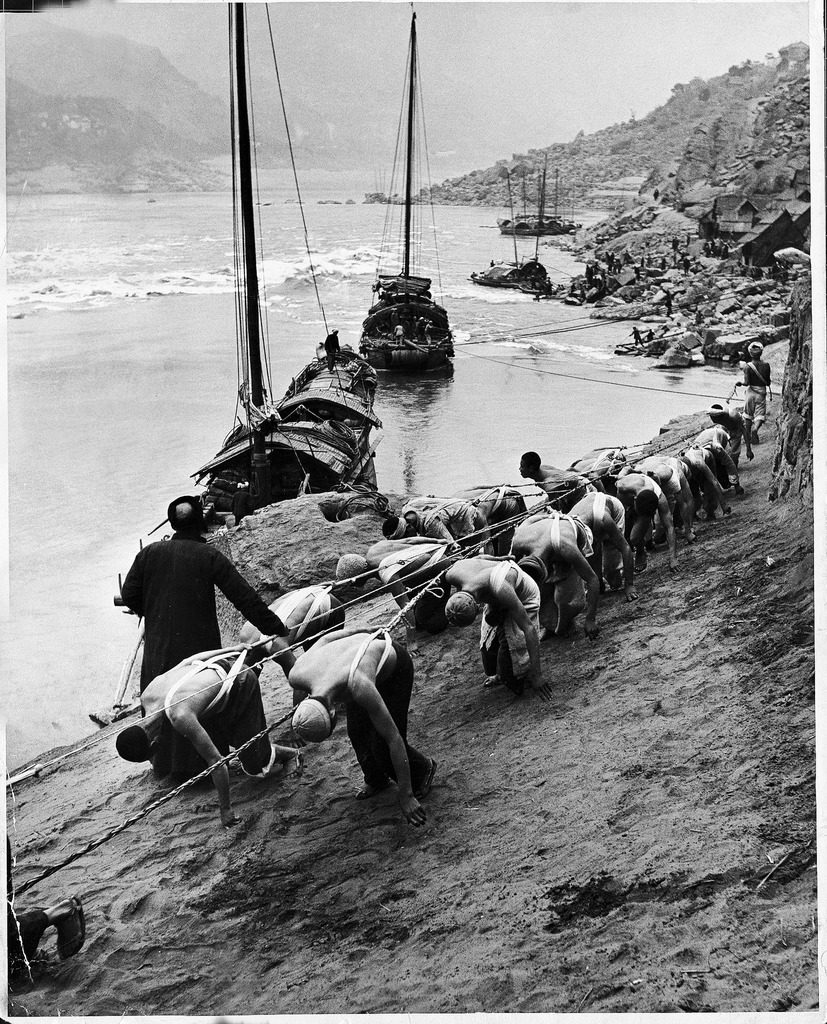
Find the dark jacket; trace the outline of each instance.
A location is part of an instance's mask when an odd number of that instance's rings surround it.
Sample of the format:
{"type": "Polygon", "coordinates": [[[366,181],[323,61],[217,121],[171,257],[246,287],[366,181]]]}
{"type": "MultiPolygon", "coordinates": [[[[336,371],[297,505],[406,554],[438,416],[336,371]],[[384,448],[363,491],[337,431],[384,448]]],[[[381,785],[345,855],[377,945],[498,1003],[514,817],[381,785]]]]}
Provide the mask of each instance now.
{"type": "Polygon", "coordinates": [[[122,595],[125,605],[145,618],[144,654],[141,671],[141,691],[158,675],[172,668],[185,658],[206,651],[221,648],[221,639],[217,618],[214,587],[218,587],[241,614],[265,635],[286,635],[285,627],[224,555],[195,533],[176,532],[170,540],[152,543],[138,553],[124,581],[122,595]]]}

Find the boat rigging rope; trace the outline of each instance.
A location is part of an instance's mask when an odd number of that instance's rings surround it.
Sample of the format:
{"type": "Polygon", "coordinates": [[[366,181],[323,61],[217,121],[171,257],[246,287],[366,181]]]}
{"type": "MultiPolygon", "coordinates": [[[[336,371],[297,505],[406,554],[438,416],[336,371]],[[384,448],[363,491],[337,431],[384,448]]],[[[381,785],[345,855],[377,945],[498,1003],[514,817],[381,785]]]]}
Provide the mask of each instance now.
{"type": "Polygon", "coordinates": [[[272,55],[289,152],[303,228],[304,239],[317,302],[323,321],[325,333],[329,333],[325,312],[319,291],[316,272],[311,253],[303,202],[297,174],[292,140],[287,117],[275,48],[269,8],[269,4],[265,3],[265,9],[272,55]]]}

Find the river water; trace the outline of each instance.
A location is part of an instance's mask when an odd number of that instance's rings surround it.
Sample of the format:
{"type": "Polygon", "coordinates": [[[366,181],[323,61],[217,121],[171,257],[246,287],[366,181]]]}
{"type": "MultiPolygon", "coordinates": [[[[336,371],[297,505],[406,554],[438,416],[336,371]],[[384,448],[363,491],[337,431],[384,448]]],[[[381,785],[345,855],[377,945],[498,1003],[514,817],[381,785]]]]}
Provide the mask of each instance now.
{"type": "MultiPolygon", "coordinates": [[[[236,390],[235,320],[231,204],[227,193],[142,196],[25,196],[9,200],[8,261],[9,484],[10,604],[0,647],[9,765],[90,732],[88,712],[111,704],[121,665],[134,637],[136,620],[113,608],[118,573],[126,573],[141,540],[162,520],[169,499],[193,489],[189,474],[214,454],[233,422],[236,390]]],[[[452,377],[411,381],[380,375],[376,406],[385,431],[375,460],[380,489],[443,494],[467,485],[518,481],[518,456],[530,448],[561,467],[595,446],[644,442],[670,417],[702,407],[730,391],[733,371],[710,367],[681,371],[653,371],[646,360],[613,356],[613,348],[628,337],[631,325],[588,322],[579,308],[474,286],[467,275],[513,253],[513,241],[499,234],[492,208],[437,207],[435,216],[440,266],[427,266],[455,329],[457,350],[452,377]],[[646,385],[663,391],[632,390],[619,384],[646,385]]],[[[321,174],[302,186],[307,223],[327,326],[339,328],[341,341],[357,347],[360,323],[367,311],[387,207],[363,204],[355,181],[321,174]]],[[[274,181],[261,196],[261,218],[273,389],[277,398],[326,334],[309,271],[300,212],[285,181],[274,181]]],[[[540,256],[553,279],[563,282],[583,268],[559,248],[540,246],[540,256]]],[[[521,257],[533,253],[533,243],[521,239],[521,257]]],[[[582,222],[598,219],[593,211],[580,211],[582,222]]]]}

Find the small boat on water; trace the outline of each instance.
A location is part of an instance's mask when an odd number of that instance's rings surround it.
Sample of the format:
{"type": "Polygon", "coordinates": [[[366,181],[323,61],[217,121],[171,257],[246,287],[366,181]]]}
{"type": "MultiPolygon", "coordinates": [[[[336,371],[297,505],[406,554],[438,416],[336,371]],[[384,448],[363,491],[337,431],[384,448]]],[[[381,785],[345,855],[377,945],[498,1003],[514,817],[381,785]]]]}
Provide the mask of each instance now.
{"type": "MultiPolygon", "coordinates": [[[[418,274],[413,262],[415,252],[419,254],[421,231],[413,222],[414,210],[418,214],[423,203],[416,202],[413,177],[415,168],[419,165],[417,122],[418,65],[416,27],[416,14],[412,13],[403,110],[407,108],[405,143],[405,175],[404,198],[399,207],[403,211],[402,240],[402,264],[399,272],[391,274],[381,272],[382,260],[388,252],[391,240],[399,237],[398,225],[387,217],[382,242],[382,255],[373,289],[377,299],[363,322],[359,352],[376,369],[402,372],[423,372],[446,366],[454,354],[452,334],[446,310],[433,299],[430,278],[418,274]]],[[[395,195],[392,182],[389,195],[395,195]]]]}
{"type": "Polygon", "coordinates": [[[251,138],[246,67],[245,3],[235,3],[231,23],[231,47],[235,71],[233,107],[235,153],[233,183],[236,258],[239,322],[237,339],[240,373],[235,427],[226,436],[218,453],[192,475],[206,487],[205,504],[220,513],[231,512],[233,496],[242,480],[249,482],[255,508],[305,493],[329,490],[342,482],[376,487],[371,430],[382,427],[372,408],[378,377],[367,361],[345,347],[334,355],[331,369],[326,358],[315,358],[295,376],[278,404],[271,401],[266,334],[262,329],[257,263],[257,248],[251,138]]]}
{"type": "MultiPolygon", "coordinates": [[[[539,261],[538,256],[539,237],[535,245],[535,250],[533,258],[521,261],[518,255],[516,234],[513,239],[514,249],[514,261],[508,262],[491,260],[489,267],[480,272],[471,272],[470,281],[480,286],[513,289],[524,291],[534,294],[547,293],[552,286],[545,268],[539,261]]],[[[513,200],[510,174],[506,168],[506,175],[510,208],[513,218],[513,200]]],[[[538,193],[539,199],[538,215],[542,218],[544,193],[545,170],[543,184],[538,193]]]]}
{"type": "Polygon", "coordinates": [[[470,275],[470,279],[477,285],[489,287],[517,289],[533,293],[537,291],[544,291],[549,283],[547,271],[537,259],[530,259],[523,262],[494,262],[482,272],[475,272],[470,275]]]}

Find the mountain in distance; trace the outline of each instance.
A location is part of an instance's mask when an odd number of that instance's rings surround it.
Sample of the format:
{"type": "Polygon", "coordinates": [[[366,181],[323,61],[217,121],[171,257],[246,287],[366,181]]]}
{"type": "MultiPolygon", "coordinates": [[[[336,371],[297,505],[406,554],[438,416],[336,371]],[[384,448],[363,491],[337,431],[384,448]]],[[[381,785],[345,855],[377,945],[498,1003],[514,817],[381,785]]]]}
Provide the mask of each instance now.
{"type": "Polygon", "coordinates": [[[580,132],[573,141],[540,148],[497,161],[493,166],[445,181],[431,189],[431,199],[437,203],[509,207],[507,171],[510,175],[515,209],[521,202],[522,179],[526,179],[529,202],[536,205],[538,177],[548,159],[547,210],[553,205],[555,171],[559,171],[559,197],[563,211],[573,204],[603,207],[624,206],[636,198],[639,190],[659,191],[665,201],[686,207],[720,193],[735,190],[768,194],[785,190],[795,169],[809,166],[809,47],[799,42],[780,49],[778,56],[765,62],[746,61],[715,78],[674,85],[670,99],[642,119],[616,124],[589,135],[580,132]]]}

